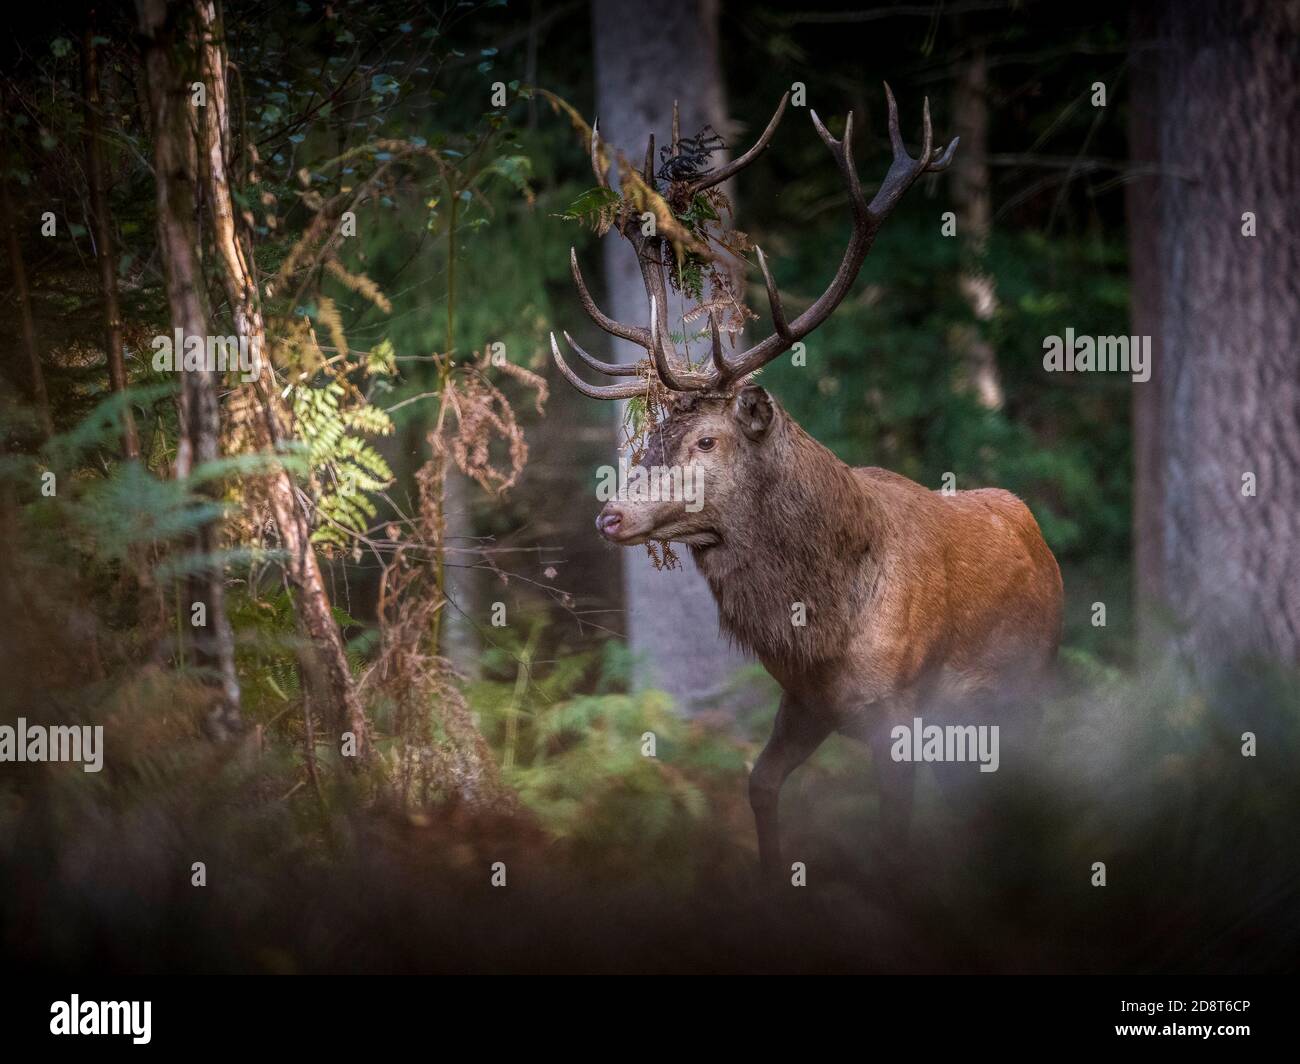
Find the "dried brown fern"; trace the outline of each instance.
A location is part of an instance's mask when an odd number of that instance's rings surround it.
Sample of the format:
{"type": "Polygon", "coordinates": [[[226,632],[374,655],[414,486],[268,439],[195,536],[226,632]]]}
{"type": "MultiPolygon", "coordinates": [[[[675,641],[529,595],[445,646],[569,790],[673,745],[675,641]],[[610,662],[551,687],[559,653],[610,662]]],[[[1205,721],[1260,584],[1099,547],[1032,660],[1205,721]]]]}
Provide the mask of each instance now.
{"type": "Polygon", "coordinates": [[[478,809],[513,812],[518,804],[514,793],[503,784],[493,757],[465,702],[456,670],[431,644],[437,615],[449,606],[441,585],[438,561],[446,537],[442,505],[446,457],[437,451],[417,473],[418,511],[382,573],[378,606],[381,641],[380,653],[364,681],[366,691],[392,705],[396,744],[390,757],[390,781],[396,798],[408,808],[447,799],[478,809]]]}
{"type": "Polygon", "coordinates": [[[485,354],[456,367],[445,375],[443,414],[429,439],[435,454],[448,453],[460,470],[487,491],[498,495],[515,484],[527,461],[528,447],[510,401],[489,378],[488,369],[495,368],[535,391],[535,408],[540,412],[548,394],[544,378],[508,361],[494,365],[485,354]],[[505,444],[506,462],[494,461],[493,444],[505,444]]]}

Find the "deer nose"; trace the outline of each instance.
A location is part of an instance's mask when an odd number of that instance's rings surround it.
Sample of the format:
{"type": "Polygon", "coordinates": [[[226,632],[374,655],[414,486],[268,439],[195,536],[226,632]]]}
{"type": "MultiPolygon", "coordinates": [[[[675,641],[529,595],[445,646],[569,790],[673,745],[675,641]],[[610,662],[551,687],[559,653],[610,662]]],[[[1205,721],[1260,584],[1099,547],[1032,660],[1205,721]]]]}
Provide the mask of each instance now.
{"type": "Polygon", "coordinates": [[[607,505],[596,518],[596,527],[601,534],[608,538],[618,533],[623,521],[623,514],[619,509],[607,505]]]}

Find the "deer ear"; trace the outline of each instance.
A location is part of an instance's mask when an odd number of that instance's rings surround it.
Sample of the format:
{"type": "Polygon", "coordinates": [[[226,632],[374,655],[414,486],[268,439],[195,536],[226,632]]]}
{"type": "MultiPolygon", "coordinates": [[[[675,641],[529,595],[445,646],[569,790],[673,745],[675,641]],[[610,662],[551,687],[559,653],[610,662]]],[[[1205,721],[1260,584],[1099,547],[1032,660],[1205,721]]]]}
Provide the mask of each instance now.
{"type": "Polygon", "coordinates": [[[755,442],[761,441],[769,429],[774,418],[775,411],[772,399],[765,389],[757,385],[746,385],[736,396],[733,402],[733,414],[742,432],[751,440],[755,442]]]}

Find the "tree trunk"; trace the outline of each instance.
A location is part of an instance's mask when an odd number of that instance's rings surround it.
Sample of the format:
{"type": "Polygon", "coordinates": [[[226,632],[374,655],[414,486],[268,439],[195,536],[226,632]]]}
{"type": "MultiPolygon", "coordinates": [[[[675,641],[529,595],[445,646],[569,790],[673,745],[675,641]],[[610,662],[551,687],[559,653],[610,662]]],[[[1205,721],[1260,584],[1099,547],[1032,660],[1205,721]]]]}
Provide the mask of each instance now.
{"type": "Polygon", "coordinates": [[[953,129],[962,141],[952,165],[952,193],[957,213],[957,233],[963,249],[959,288],[976,322],[956,326],[952,332],[952,343],[961,360],[960,384],[986,409],[999,409],[1003,403],[1003,392],[994,349],[986,333],[998,309],[995,280],[987,268],[986,257],[992,219],[988,143],[987,65],[983,43],[974,43],[959,65],[953,96],[953,129]]]}
{"type": "MultiPolygon", "coordinates": [[[[4,217],[9,263],[14,279],[14,287],[23,344],[28,361],[32,399],[43,436],[47,438],[53,434],[53,425],[37,341],[23,256],[18,234],[18,219],[10,193],[7,175],[0,175],[0,212],[4,217]]],[[[5,121],[5,109],[0,99],[0,122],[5,121]]]]}
{"type": "MultiPolygon", "coordinates": [[[[93,224],[102,295],[105,332],[105,349],[111,390],[115,393],[124,392],[127,383],[123,351],[124,342],[120,310],[115,248],[106,185],[99,74],[93,21],[89,20],[83,34],[82,63],[86,153],[91,219],[93,224]]],[[[139,442],[132,412],[128,407],[123,410],[123,455],[132,460],[139,456],[139,442]]]]}
{"type": "MultiPolygon", "coordinates": [[[[172,325],[187,337],[209,335],[202,279],[195,253],[199,239],[194,216],[197,193],[197,150],[191,132],[189,83],[197,73],[197,55],[192,34],[181,23],[188,13],[184,7],[168,7],[164,0],[137,0],[154,140],[158,234],[172,325]]],[[[235,669],[233,634],[225,611],[223,570],[219,564],[209,564],[190,581],[190,620],[198,663],[211,682],[212,696],[205,718],[205,728],[213,738],[226,738],[241,730],[240,693],[235,669]],[[194,624],[194,606],[203,604],[204,623],[194,624]]],[[[211,369],[185,370],[181,375],[180,428],[174,475],[187,478],[195,467],[220,458],[219,375],[211,369]]],[[[196,535],[195,549],[208,561],[220,547],[219,520],[204,525],[196,535]]]]}
{"type": "MultiPolygon", "coordinates": [[[[256,427],[260,446],[273,452],[285,438],[285,417],[270,362],[270,349],[250,262],[240,238],[229,185],[230,138],[229,107],[224,40],[212,0],[195,0],[194,11],[201,33],[201,74],[207,89],[207,105],[200,113],[204,169],[217,263],[239,338],[246,341],[256,361],[257,378],[254,382],[262,415],[256,427]]],[[[298,620],[316,655],[307,679],[319,701],[333,708],[333,725],[339,733],[352,732],[359,759],[368,754],[368,726],[312,543],[307,518],[299,506],[292,477],[282,466],[276,468],[264,485],[287,560],[288,573],[294,589],[298,620]]]]}
{"type": "Polygon", "coordinates": [[[1132,512],[1134,612],[1141,656],[1157,649],[1163,598],[1163,503],[1161,405],[1164,357],[1160,344],[1161,268],[1158,254],[1159,208],[1157,99],[1159,76],[1155,10],[1141,4],[1133,9],[1130,25],[1129,74],[1132,95],[1128,125],[1130,165],[1143,171],[1126,185],[1126,209],[1129,252],[1131,329],[1134,336],[1152,336],[1151,376],[1147,382],[1133,384],[1131,408],[1133,458],[1132,512]]]}
{"type": "Polygon", "coordinates": [[[474,559],[470,552],[476,543],[472,509],[471,481],[452,465],[444,473],[443,510],[445,527],[444,548],[446,563],[444,574],[444,590],[449,602],[443,612],[441,653],[451,662],[459,674],[471,680],[479,678],[482,641],[472,618],[482,615],[478,607],[479,573],[472,567],[474,559]]]}
{"type": "MultiPolygon", "coordinates": [[[[597,107],[602,139],[640,161],[651,130],[659,146],[669,146],[673,102],[679,99],[682,136],[694,136],[706,123],[726,134],[723,85],[717,46],[719,8],[715,0],[671,0],[655,5],[650,19],[643,5],[625,0],[595,0],[593,7],[597,107]]],[[[628,641],[637,662],[636,686],[665,689],[687,713],[718,707],[720,695],[745,660],[721,638],[716,606],[704,578],[689,560],[676,570],[657,570],[641,549],[622,551],[628,641]]],[[[624,239],[612,233],[603,240],[608,313],[617,320],[647,325],[649,309],[635,253],[624,239]]],[[[617,361],[634,362],[645,356],[640,348],[620,340],[611,340],[617,361]]],[[[680,308],[674,308],[673,322],[680,321],[680,308]]]]}
{"type": "Polygon", "coordinates": [[[1295,663],[1300,656],[1300,319],[1296,309],[1300,264],[1294,228],[1296,188],[1300,187],[1300,136],[1296,135],[1295,87],[1300,83],[1300,53],[1294,45],[1300,10],[1298,0],[1168,0],[1160,8],[1159,157],[1162,168],[1159,186],[1160,346],[1166,365],[1161,387],[1164,490],[1163,586],[1178,625],[1177,645],[1203,676],[1213,677],[1223,667],[1257,654],[1295,663]],[[1249,211],[1258,235],[1244,235],[1249,211]]]}

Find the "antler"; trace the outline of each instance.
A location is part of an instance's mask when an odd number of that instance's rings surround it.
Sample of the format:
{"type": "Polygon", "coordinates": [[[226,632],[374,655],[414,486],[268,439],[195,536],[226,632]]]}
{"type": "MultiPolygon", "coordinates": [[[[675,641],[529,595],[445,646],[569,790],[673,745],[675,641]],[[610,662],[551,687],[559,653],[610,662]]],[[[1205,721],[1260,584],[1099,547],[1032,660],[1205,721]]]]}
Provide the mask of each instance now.
{"type": "MultiPolygon", "coordinates": [[[[591,398],[602,399],[625,399],[645,395],[648,390],[648,384],[644,381],[621,385],[595,386],[587,384],[572,371],[561,355],[554,333],[550,333],[550,340],[553,357],[562,374],[579,392],[591,398]]],[[[565,333],[566,340],[573,345],[572,339],[565,333]]],[[[628,367],[635,371],[635,367],[628,367]]]]}
{"type": "Polygon", "coordinates": [[[731,162],[702,176],[688,185],[686,198],[688,202],[698,193],[725,181],[749,165],[766,150],[785,112],[791,94],[787,91],[782,97],[772,118],[756,143],[745,153],[731,162]]]}
{"type": "MultiPolygon", "coordinates": [[[[892,162],[876,194],[867,204],[852,159],[853,114],[847,116],[843,140],[833,138],[814,111],[810,112],[815,129],[832,154],[846,184],[853,214],[853,231],[837,271],[826,291],[796,319],[789,321],[761,248],[755,248],[768,296],[773,334],[729,359],[723,352],[716,317],[710,313],[711,369],[706,373],[674,367],[677,351],[659,321],[659,308],[668,306],[660,237],[643,237],[629,218],[618,226],[636,249],[651,308],[650,329],[622,324],[601,314],[588,292],[571,248],[571,268],[583,307],[602,330],[645,348],[663,385],[675,391],[726,391],[731,384],[762,368],[824,322],[848,294],[879,230],[903,195],[922,173],[946,170],[960,141],[956,137],[940,154],[934,151],[928,98],[924,102],[922,146],[918,158],[909,157],[901,135],[896,100],[885,83],[892,162]]],[[[693,180],[686,188],[688,198],[737,174],[766,150],[789,102],[786,92],[758,141],[737,160],[693,180]]],[[[599,387],[583,383],[564,362],[552,333],[552,351],[561,373],[585,395],[597,398],[627,398],[646,393],[649,381],[599,387]]],[[[604,363],[591,357],[565,333],[565,338],[588,366],[613,376],[640,376],[639,367],[604,363]]],[[[593,122],[591,155],[593,168],[602,187],[610,187],[600,164],[598,126],[593,122]]],[[[650,180],[654,143],[652,134],[646,156],[646,181],[650,180]]],[[[678,138],[677,109],[674,105],[674,149],[678,138]]]]}

